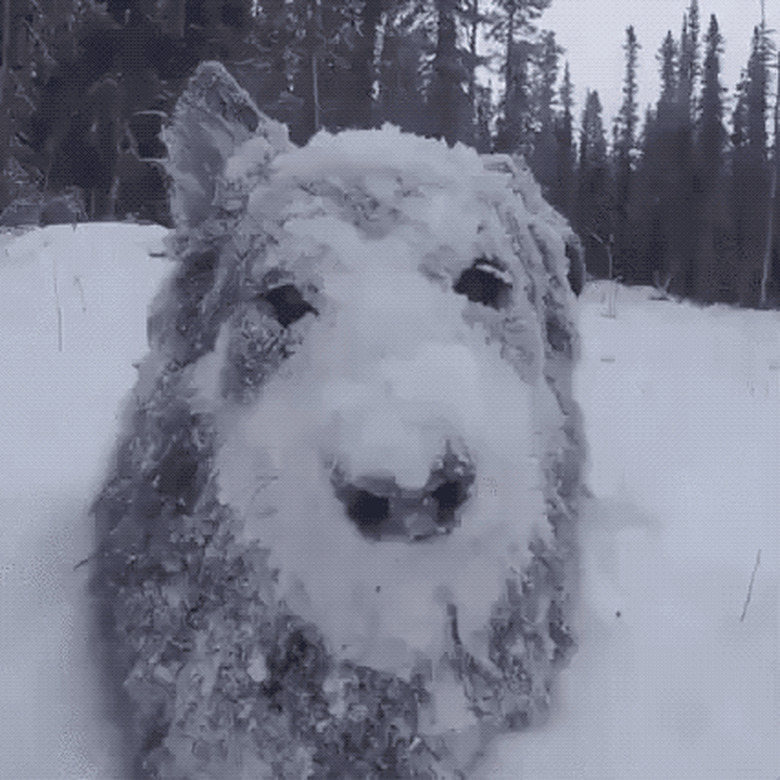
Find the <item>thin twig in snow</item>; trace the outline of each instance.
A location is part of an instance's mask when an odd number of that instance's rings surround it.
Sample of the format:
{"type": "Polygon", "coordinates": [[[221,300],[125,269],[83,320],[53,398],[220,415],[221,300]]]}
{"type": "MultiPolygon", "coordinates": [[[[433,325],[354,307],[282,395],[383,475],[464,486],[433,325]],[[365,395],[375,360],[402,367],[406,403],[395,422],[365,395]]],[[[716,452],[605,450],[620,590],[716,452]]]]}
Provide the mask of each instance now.
{"type": "Polygon", "coordinates": [[[752,593],[753,586],[758,567],[760,563],[761,549],[757,551],[756,559],[751,576],[745,601],[740,619],[740,623],[744,621],[752,593]]]}
{"type": "Polygon", "coordinates": [[[87,310],[84,288],[80,276],[74,276],[73,284],[77,287],[80,295],[82,312],[86,314],[87,310]]]}
{"type": "Polygon", "coordinates": [[[56,261],[54,257],[52,257],[53,278],[55,299],[57,314],[58,338],[58,351],[63,352],[63,317],[59,294],[56,261]]]}

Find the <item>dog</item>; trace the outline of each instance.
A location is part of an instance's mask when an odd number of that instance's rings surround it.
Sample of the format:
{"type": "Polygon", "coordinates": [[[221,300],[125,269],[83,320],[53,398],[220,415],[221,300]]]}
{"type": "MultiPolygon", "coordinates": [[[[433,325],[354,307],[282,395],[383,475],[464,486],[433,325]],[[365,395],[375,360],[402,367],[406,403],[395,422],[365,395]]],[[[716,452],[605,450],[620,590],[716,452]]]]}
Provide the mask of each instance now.
{"type": "Polygon", "coordinates": [[[177,268],[153,305],[149,321],[150,349],[127,407],[117,456],[94,507],[98,537],[92,577],[103,669],[124,729],[133,773],[163,778],[466,778],[494,735],[542,722],[549,709],[555,676],[575,650],[572,616],[576,592],[576,521],[584,453],[579,412],[572,399],[571,372],[578,351],[567,272],[574,237],[520,162],[402,133],[394,128],[319,134],[303,149],[291,146],[284,127],[264,116],[221,64],[203,63],[191,79],[165,132],[175,225],[169,244],[177,268]]]}

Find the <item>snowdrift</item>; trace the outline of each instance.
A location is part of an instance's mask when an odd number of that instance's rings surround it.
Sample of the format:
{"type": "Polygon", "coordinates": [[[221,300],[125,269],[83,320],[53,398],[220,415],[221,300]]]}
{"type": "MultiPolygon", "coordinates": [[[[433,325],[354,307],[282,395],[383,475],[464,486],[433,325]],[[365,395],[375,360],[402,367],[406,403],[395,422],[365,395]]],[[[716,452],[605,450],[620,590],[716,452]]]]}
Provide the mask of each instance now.
{"type": "MultiPolygon", "coordinates": [[[[545,726],[499,737],[469,780],[563,780],[762,780],[776,775],[779,764],[776,686],[780,539],[775,508],[780,504],[780,370],[779,314],[651,300],[653,290],[618,288],[615,306],[610,306],[602,284],[588,285],[577,306],[582,355],[574,376],[575,397],[582,406],[590,458],[587,483],[595,496],[580,513],[581,591],[576,617],[577,652],[558,676],[553,711],[545,726]],[[761,554],[745,616],[741,621],[758,549],[761,554]]],[[[87,567],[73,568],[90,553],[93,531],[87,508],[106,468],[117,425],[116,410],[137,376],[132,364],[147,352],[145,309],[172,264],[158,256],[164,231],[149,226],[92,224],[51,228],[0,237],[0,347],[7,369],[0,373],[2,464],[0,558],[0,777],[12,779],[129,777],[117,760],[119,734],[101,706],[88,630],[87,567]],[[63,342],[58,339],[58,300],[63,342]]]]}

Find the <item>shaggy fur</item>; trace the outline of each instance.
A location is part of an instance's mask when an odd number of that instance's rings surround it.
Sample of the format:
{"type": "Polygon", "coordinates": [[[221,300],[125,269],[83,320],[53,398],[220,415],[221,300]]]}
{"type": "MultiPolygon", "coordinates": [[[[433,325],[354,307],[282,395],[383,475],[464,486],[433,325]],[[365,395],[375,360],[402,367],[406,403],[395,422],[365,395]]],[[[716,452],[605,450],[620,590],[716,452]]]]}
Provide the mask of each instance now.
{"type": "MultiPolygon", "coordinates": [[[[438,655],[409,654],[403,671],[378,668],[333,646],[332,637],[298,606],[262,533],[246,534],[249,509],[223,498],[228,490],[219,481],[231,428],[223,410],[239,416],[263,402],[264,389],[298,354],[314,329],[330,316],[325,272],[289,237],[291,209],[301,203],[296,219],[332,212],[364,239],[379,242],[397,225],[415,231],[413,198],[425,195],[415,170],[402,171],[390,196],[371,191],[371,179],[334,174],[304,177],[307,150],[293,150],[282,128],[264,117],[221,66],[207,62],[193,77],[167,133],[177,229],[169,244],[179,266],[149,318],[152,351],[141,367],[114,467],[95,505],[98,543],[93,576],[108,682],[123,713],[133,771],[140,776],[166,778],[464,778],[492,735],[538,722],[548,710],[554,678],[575,647],[570,624],[576,565],[575,525],[583,455],[578,412],[571,398],[571,368],[577,349],[566,276],[566,224],[543,202],[528,173],[507,157],[485,159],[486,192],[503,187],[502,201],[489,208],[507,243],[501,263],[487,252],[471,266],[450,270],[434,250],[420,284],[436,284],[463,297],[465,322],[483,333],[545,408],[535,419],[543,427],[539,466],[543,512],[519,568],[508,567],[485,618],[480,653],[460,630],[457,599],[442,596],[441,613],[448,627],[438,655]],[[463,726],[438,727],[435,713],[445,677],[463,700],[470,719],[463,726]],[[218,407],[199,396],[204,367],[215,354],[222,362],[216,374],[218,407]],[[301,163],[285,173],[275,162],[299,155],[301,163]]],[[[361,500],[389,506],[428,505],[449,490],[454,496],[416,531],[399,520],[390,543],[368,528],[365,555],[384,545],[446,544],[461,531],[456,509],[472,489],[480,464],[448,444],[426,484],[409,490],[388,477],[360,483],[333,454],[331,480],[336,499],[355,511],[361,500]]],[[[476,154],[453,149],[454,166],[478,167],[476,154]]],[[[394,132],[385,130],[375,136],[392,159],[394,132]]],[[[349,148],[349,132],[334,139],[334,154],[349,148]]]]}

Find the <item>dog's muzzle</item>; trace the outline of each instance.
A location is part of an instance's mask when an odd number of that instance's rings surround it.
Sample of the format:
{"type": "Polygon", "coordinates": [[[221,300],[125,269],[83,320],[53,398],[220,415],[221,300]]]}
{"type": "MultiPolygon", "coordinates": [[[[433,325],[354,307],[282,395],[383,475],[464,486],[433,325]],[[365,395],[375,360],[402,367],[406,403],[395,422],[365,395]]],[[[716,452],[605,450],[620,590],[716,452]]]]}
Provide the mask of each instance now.
{"type": "Polygon", "coordinates": [[[336,496],[343,505],[346,515],[366,538],[377,541],[421,541],[449,534],[459,525],[459,509],[468,499],[476,474],[473,462],[466,452],[454,450],[448,442],[445,453],[432,464],[429,476],[424,486],[414,489],[400,486],[392,474],[370,474],[350,477],[338,463],[332,467],[331,480],[336,496]]]}

